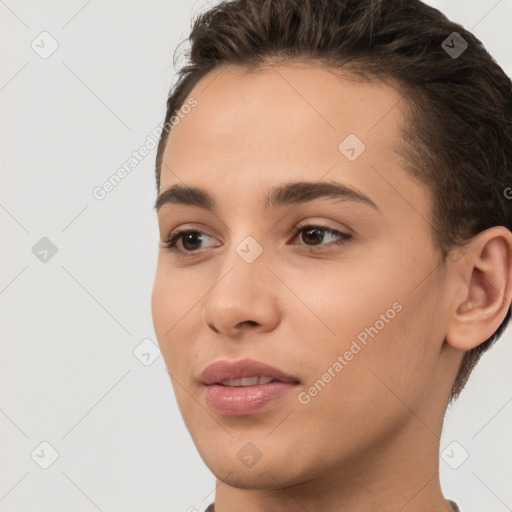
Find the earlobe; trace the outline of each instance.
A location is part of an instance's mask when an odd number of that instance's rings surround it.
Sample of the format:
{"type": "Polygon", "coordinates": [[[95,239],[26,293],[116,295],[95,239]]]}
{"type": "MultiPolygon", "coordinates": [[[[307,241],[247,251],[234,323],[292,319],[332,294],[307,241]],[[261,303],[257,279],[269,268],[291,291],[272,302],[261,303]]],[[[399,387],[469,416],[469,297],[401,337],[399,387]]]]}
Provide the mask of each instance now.
{"type": "Polygon", "coordinates": [[[495,226],[484,231],[475,236],[468,245],[462,258],[458,258],[452,267],[453,276],[452,283],[459,291],[459,295],[453,299],[446,337],[446,342],[453,347],[462,350],[470,350],[484,342],[493,335],[505,318],[512,299],[512,233],[506,228],[502,226],[495,226]],[[462,300],[460,292],[461,287],[464,290],[462,300]]]}

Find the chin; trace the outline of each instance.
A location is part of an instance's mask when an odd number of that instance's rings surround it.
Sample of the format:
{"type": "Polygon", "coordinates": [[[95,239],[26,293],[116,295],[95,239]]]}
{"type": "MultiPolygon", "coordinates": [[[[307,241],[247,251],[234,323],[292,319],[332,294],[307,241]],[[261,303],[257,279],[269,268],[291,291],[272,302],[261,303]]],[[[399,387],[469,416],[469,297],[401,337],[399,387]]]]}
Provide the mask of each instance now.
{"type": "Polygon", "coordinates": [[[233,468],[232,464],[222,465],[214,462],[209,468],[216,478],[222,481],[229,486],[240,489],[260,489],[269,490],[280,489],[299,483],[295,481],[290,481],[290,475],[288,475],[282,470],[273,469],[271,464],[267,467],[261,466],[258,470],[256,467],[250,468],[233,468]]]}

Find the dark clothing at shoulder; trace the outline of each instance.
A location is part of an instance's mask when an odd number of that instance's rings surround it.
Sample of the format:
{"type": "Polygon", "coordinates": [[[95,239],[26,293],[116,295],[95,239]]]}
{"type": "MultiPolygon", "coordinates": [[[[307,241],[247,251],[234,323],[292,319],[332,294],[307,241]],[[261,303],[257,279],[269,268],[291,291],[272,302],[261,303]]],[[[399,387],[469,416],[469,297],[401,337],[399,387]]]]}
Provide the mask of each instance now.
{"type": "MultiPolygon", "coordinates": [[[[458,506],[455,502],[451,500],[447,500],[448,502],[451,506],[453,510],[453,512],[461,512],[459,507],[458,506]]],[[[214,503],[211,503],[205,510],[204,512],[215,512],[214,503]]]]}

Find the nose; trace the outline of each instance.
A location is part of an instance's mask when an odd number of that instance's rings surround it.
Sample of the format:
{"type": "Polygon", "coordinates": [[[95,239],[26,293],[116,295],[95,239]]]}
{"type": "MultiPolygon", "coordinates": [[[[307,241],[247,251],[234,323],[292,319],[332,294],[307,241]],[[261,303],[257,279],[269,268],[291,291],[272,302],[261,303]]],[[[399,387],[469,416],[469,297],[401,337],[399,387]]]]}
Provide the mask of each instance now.
{"type": "Polygon", "coordinates": [[[205,298],[202,310],[202,318],[205,325],[215,333],[233,337],[241,336],[245,332],[256,332],[261,333],[270,331],[276,328],[280,321],[280,315],[276,293],[278,289],[275,276],[268,268],[264,251],[256,260],[250,263],[245,260],[233,249],[223,262],[219,277],[205,298]]]}

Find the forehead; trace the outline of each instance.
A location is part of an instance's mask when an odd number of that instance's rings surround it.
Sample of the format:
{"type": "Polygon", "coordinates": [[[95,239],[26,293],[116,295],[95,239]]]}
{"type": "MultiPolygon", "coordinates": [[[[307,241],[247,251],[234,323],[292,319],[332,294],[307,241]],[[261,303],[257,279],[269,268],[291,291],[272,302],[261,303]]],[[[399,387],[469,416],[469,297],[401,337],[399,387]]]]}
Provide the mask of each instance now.
{"type": "Polygon", "coordinates": [[[389,84],[365,81],[309,63],[276,64],[250,73],[239,67],[228,66],[215,69],[203,77],[188,95],[198,103],[172,129],[164,152],[161,176],[161,190],[180,182],[191,186],[196,185],[212,190],[224,190],[227,199],[235,186],[240,194],[244,189],[253,194],[267,190],[269,185],[300,179],[317,181],[323,178],[346,183],[372,196],[385,208],[408,196],[426,207],[424,190],[404,172],[404,163],[394,150],[403,138],[400,131],[405,103],[401,93],[389,84]]]}

